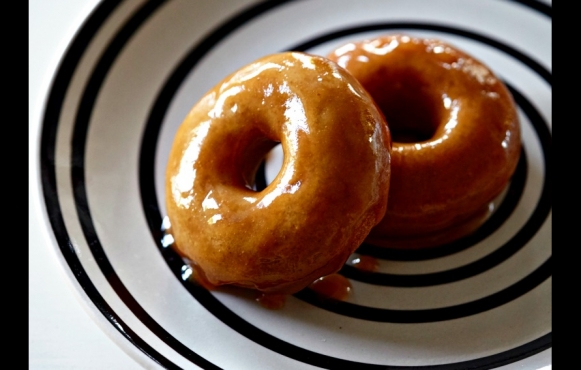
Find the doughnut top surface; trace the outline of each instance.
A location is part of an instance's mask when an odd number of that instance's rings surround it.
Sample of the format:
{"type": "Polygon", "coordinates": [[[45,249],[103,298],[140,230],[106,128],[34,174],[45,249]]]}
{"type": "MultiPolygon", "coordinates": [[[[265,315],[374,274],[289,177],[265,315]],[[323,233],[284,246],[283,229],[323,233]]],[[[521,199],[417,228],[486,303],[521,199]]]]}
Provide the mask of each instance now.
{"type": "Polygon", "coordinates": [[[519,120],[513,99],[503,82],[484,64],[468,54],[441,40],[416,38],[403,35],[388,35],[343,45],[327,56],[346,69],[361,82],[383,111],[393,138],[392,175],[387,212],[383,220],[372,231],[368,241],[374,244],[400,248],[419,248],[440,245],[475,231],[487,214],[490,202],[503,191],[515,170],[521,149],[519,120]]]}
{"type": "Polygon", "coordinates": [[[220,82],[196,103],[177,131],[167,166],[166,181],[166,203],[176,250],[193,264],[209,283],[216,285],[229,284],[271,292],[293,293],[320,277],[338,271],[349,256],[359,245],[371,229],[384,215],[389,191],[391,138],[383,116],[361,84],[341,67],[327,59],[302,53],[288,52],[264,57],[240,69],[220,82]],[[258,166],[270,149],[280,141],[285,158],[281,170],[272,183],[259,192],[253,190],[254,178],[258,166]]]}

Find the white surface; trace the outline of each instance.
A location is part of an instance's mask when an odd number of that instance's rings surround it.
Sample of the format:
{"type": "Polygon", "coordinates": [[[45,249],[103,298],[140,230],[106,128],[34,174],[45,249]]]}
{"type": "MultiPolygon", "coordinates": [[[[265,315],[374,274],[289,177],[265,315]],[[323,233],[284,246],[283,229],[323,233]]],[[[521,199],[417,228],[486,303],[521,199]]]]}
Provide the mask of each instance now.
{"type": "MultiPolygon", "coordinates": [[[[37,183],[37,151],[38,127],[42,115],[43,101],[49,87],[50,79],[56,68],[60,57],[82,21],[98,1],[94,0],[29,0],[29,17],[29,59],[29,180],[29,326],[29,369],[141,369],[140,365],[117,345],[98,325],[100,317],[94,317],[85,308],[71,283],[55,253],[43,225],[45,221],[40,210],[39,191],[37,183]]],[[[521,362],[500,368],[504,370],[525,369],[536,369],[539,357],[546,358],[551,355],[551,349],[521,362]]],[[[541,369],[549,370],[550,366],[541,369]]]]}
{"type": "Polygon", "coordinates": [[[142,368],[136,361],[122,350],[97,324],[85,309],[72,287],[46,235],[40,210],[39,191],[36,181],[37,177],[37,148],[38,128],[42,113],[44,96],[49,87],[50,79],[57,66],[58,61],[75,31],[98,1],[94,0],[29,0],[29,7],[29,201],[29,369],[120,369],[129,370],[142,368]]]}

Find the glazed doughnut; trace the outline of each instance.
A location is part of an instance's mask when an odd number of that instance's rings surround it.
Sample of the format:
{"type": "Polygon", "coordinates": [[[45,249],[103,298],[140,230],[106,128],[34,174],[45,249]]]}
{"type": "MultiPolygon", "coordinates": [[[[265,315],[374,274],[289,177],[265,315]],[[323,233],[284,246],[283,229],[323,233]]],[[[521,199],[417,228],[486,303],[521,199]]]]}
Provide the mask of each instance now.
{"type": "Polygon", "coordinates": [[[287,52],[264,57],[238,70],[211,89],[191,110],[177,131],[169,157],[166,175],[166,206],[176,250],[189,260],[206,281],[215,286],[229,284],[270,293],[294,293],[320,277],[337,272],[384,214],[389,190],[391,137],[383,116],[371,98],[356,79],[327,58],[294,52],[287,52]],[[281,171],[263,191],[253,191],[255,173],[264,156],[280,141],[284,156],[281,171]]]}
{"type": "Polygon", "coordinates": [[[375,245],[406,249],[438,246],[467,235],[479,227],[488,214],[490,202],[505,189],[517,165],[521,149],[519,121],[512,96],[500,79],[486,66],[471,56],[440,40],[411,37],[404,35],[387,35],[381,37],[343,45],[329,54],[328,58],[338,63],[358,79],[380,107],[385,116],[393,138],[390,192],[385,218],[370,232],[367,242],[375,245]]]}

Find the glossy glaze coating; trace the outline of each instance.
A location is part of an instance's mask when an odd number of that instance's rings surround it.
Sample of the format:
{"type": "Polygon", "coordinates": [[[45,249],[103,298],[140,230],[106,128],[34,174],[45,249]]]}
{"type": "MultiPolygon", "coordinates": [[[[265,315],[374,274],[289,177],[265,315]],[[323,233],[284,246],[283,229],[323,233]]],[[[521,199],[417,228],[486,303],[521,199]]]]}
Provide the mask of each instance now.
{"type": "Polygon", "coordinates": [[[516,167],[521,149],[519,123],[513,99],[506,87],[486,66],[469,55],[441,41],[416,38],[400,35],[389,35],[379,38],[343,45],[328,56],[355,76],[370,93],[384,113],[393,138],[392,171],[388,208],[385,217],[371,232],[367,241],[373,244],[399,248],[420,248],[441,245],[474,231],[487,215],[489,203],[505,188],[516,167]]]}
{"type": "Polygon", "coordinates": [[[384,216],[389,188],[391,139],[383,116],[371,98],[356,79],[328,59],[300,53],[282,53],[265,57],[240,69],[215,86],[192,109],[177,132],[169,158],[166,176],[166,204],[176,248],[214,285],[231,284],[272,293],[294,293],[320,277],[336,272],[364,239],[370,230],[384,216]],[[282,144],[284,159],[281,171],[267,188],[259,192],[252,190],[256,169],[264,156],[278,141],[282,144]]]}

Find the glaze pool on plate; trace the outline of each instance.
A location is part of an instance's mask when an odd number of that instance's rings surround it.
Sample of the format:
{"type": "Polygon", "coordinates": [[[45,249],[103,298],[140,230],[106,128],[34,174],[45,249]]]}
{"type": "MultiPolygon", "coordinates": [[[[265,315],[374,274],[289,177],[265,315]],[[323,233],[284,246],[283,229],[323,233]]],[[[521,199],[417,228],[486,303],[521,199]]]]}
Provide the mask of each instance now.
{"type": "Polygon", "coordinates": [[[92,303],[127,339],[119,345],[136,347],[162,367],[243,368],[293,368],[332,367],[346,364],[367,367],[400,368],[429,366],[433,368],[468,367],[494,368],[522,360],[551,346],[551,204],[549,200],[551,135],[550,8],[514,2],[493,0],[454,8],[454,2],[432,2],[419,8],[415,2],[366,2],[367,6],[321,1],[252,3],[243,1],[233,3],[230,9],[217,8],[211,3],[190,1],[101,3],[93,13],[69,49],[53,84],[43,123],[41,155],[45,201],[58,248],[92,303]],[[183,261],[161,243],[163,172],[173,134],[192,104],[224,75],[251,60],[271,52],[298,48],[322,55],[345,40],[402,29],[420,36],[438,35],[480,57],[511,86],[517,98],[523,130],[524,154],[517,199],[499,226],[478,241],[434,256],[381,255],[382,277],[365,282],[353,278],[354,294],[342,305],[319,307],[303,295],[290,299],[282,311],[267,311],[246,297],[203,290],[182,279],[183,261]],[[443,336],[450,339],[444,344],[436,339],[443,336]],[[234,349],[223,357],[223,347],[234,349]],[[194,22],[195,14],[205,14],[194,22]]]}

